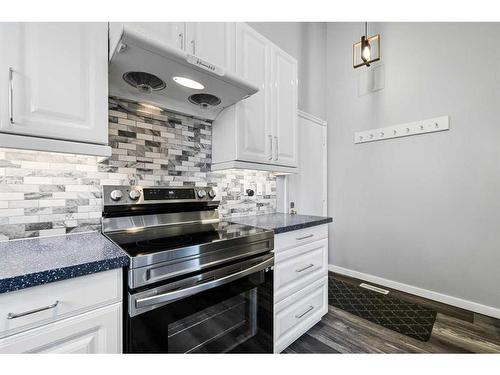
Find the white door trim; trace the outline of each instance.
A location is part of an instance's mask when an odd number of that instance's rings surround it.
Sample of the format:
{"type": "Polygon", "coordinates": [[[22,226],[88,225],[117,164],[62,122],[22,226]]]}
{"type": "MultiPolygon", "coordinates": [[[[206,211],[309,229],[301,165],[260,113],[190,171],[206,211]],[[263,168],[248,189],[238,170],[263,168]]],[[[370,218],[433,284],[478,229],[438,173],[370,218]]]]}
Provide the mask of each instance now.
{"type": "Polygon", "coordinates": [[[500,319],[500,309],[475,302],[451,296],[425,289],[383,278],[330,264],[329,267],[329,271],[356,278],[412,294],[425,298],[443,303],[464,309],[481,314],[500,319]]]}

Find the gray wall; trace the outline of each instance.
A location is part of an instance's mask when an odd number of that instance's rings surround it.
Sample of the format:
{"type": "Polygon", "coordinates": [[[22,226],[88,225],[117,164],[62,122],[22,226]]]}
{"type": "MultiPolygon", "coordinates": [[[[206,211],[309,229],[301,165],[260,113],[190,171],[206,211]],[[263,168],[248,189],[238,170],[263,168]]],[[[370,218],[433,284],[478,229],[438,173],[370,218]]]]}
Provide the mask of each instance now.
{"type": "Polygon", "coordinates": [[[326,90],[326,51],[325,47],[326,39],[326,23],[288,22],[250,22],[249,25],[298,60],[299,92],[298,98],[299,104],[299,109],[312,114],[323,119],[326,119],[326,102],[325,98],[326,90]]]}
{"type": "Polygon", "coordinates": [[[369,33],[381,32],[382,63],[385,67],[385,89],[369,95],[357,97],[357,77],[363,69],[352,69],[351,44],[359,38],[363,28],[361,23],[351,24],[327,24],[327,53],[328,81],[327,86],[329,174],[329,214],[335,218],[331,228],[330,263],[339,266],[494,307],[500,308],[500,115],[500,63],[499,24],[481,24],[389,23],[370,25],[369,33]],[[434,117],[441,115],[450,115],[451,131],[358,145],[353,145],[353,132],[434,117]]]}

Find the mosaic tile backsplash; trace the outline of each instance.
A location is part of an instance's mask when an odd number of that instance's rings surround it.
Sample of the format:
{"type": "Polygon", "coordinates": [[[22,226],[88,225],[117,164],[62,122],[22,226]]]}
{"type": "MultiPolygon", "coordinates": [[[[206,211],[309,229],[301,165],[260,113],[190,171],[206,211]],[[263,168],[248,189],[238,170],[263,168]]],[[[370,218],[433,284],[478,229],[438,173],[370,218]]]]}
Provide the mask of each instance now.
{"type": "Polygon", "coordinates": [[[211,124],[203,121],[157,109],[148,108],[136,103],[115,98],[109,98],[109,143],[112,148],[112,156],[108,158],[20,150],[0,149],[0,240],[100,230],[102,206],[101,185],[124,184],[151,186],[213,186],[221,203],[219,210],[222,217],[275,212],[276,208],[276,178],[268,172],[235,170],[211,172],[211,124]],[[252,198],[245,194],[247,187],[256,190],[252,198]]]}

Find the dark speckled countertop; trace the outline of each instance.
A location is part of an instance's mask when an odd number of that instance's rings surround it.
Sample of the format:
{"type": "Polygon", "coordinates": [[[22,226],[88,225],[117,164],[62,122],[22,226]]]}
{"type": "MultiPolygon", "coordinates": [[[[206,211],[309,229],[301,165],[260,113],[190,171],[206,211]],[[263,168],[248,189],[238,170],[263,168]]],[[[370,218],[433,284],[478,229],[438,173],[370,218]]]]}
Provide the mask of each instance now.
{"type": "Polygon", "coordinates": [[[87,233],[0,242],[0,293],[3,293],[52,282],[123,267],[128,265],[129,259],[126,253],[106,238],[99,232],[87,233]]]}
{"type": "Polygon", "coordinates": [[[228,221],[236,223],[258,227],[271,230],[276,234],[292,231],[328,223],[333,221],[331,217],[326,217],[303,215],[294,215],[283,213],[274,213],[272,214],[267,214],[247,216],[227,219],[228,221]]]}

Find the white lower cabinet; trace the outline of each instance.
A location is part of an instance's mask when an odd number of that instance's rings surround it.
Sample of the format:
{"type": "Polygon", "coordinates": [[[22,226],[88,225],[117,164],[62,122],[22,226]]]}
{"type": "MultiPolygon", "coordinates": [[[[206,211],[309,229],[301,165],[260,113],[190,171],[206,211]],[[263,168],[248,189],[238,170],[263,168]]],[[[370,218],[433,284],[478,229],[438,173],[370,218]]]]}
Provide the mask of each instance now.
{"type": "Polygon", "coordinates": [[[51,283],[0,295],[0,353],[121,353],[122,347],[122,269],[117,269],[51,283]]]}
{"type": "Polygon", "coordinates": [[[122,304],[118,303],[69,318],[18,334],[0,340],[0,353],[121,353],[121,338],[122,304]]]}
{"type": "Polygon", "coordinates": [[[274,297],[274,352],[278,354],[318,322],[328,312],[328,229],[326,224],[314,227],[275,235],[274,297]]]}

